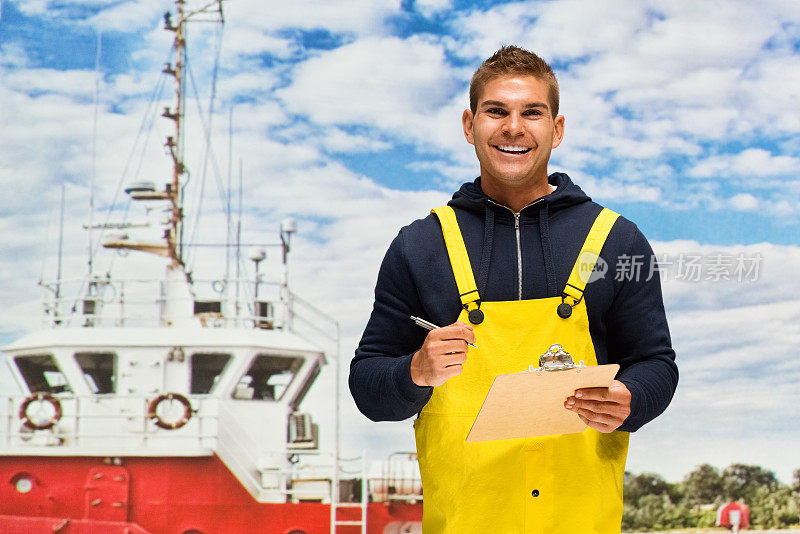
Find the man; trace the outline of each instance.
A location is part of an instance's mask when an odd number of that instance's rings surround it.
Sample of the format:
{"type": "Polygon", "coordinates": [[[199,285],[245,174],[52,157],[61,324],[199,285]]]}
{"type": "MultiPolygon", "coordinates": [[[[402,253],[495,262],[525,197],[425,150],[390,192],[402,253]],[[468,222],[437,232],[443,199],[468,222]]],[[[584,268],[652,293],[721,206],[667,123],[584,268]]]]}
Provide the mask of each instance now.
{"type": "Polygon", "coordinates": [[[533,53],[511,46],[502,48],[478,68],[470,85],[470,107],[462,116],[465,138],[475,147],[481,177],[462,186],[445,208],[402,229],[388,250],[379,273],[373,312],[351,365],[350,388],[359,409],[372,420],[401,420],[420,414],[414,423],[424,491],[424,533],[620,533],[623,481],[628,435],[664,411],[673,396],[678,376],[665,315],[658,276],[614,276],[633,258],[652,259],[651,247],[634,224],[593,202],[564,173],[547,174],[549,155],[563,140],[565,119],[558,114],[558,86],[551,67],[533,53]],[[526,370],[554,342],[588,365],[618,363],[621,369],[610,387],[578,390],[564,404],[590,427],[585,432],[548,437],[465,443],[465,438],[495,375],[526,370]],[[585,257],[608,268],[589,278],[578,275],[585,257]],[[428,332],[413,323],[411,315],[445,326],[428,332]]]}

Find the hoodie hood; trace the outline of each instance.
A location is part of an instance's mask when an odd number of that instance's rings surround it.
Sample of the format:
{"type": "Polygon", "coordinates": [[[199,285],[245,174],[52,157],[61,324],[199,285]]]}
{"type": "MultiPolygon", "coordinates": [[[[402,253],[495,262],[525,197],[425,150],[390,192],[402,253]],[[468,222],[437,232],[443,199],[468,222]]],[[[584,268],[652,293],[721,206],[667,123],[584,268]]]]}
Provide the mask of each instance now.
{"type": "MultiPolygon", "coordinates": [[[[556,272],[553,255],[553,246],[551,241],[549,220],[551,215],[559,211],[592,200],[564,173],[553,173],[548,178],[549,184],[556,187],[553,192],[531,203],[521,210],[522,218],[538,226],[543,262],[543,270],[547,284],[548,294],[554,294],[557,290],[556,272]]],[[[484,220],[483,247],[477,281],[480,294],[485,294],[495,233],[495,219],[519,225],[521,220],[514,215],[511,209],[503,206],[483,193],[479,177],[473,182],[464,184],[454,195],[448,205],[481,214],[484,220]]],[[[521,301],[523,292],[521,255],[518,251],[518,294],[521,301]]],[[[519,251],[519,233],[517,229],[517,247],[519,251]]]]}
{"type": "MultiPolygon", "coordinates": [[[[534,202],[540,208],[545,204],[550,214],[562,209],[592,200],[589,196],[584,193],[581,188],[573,183],[567,174],[558,172],[550,175],[547,182],[556,188],[552,193],[543,197],[541,201],[534,202]]],[[[484,193],[481,187],[481,180],[479,176],[474,181],[463,184],[459,190],[455,192],[448,205],[471,211],[484,212],[487,206],[493,203],[499,204],[484,193]]],[[[523,212],[533,211],[537,213],[538,209],[531,210],[526,207],[523,212]]]]}

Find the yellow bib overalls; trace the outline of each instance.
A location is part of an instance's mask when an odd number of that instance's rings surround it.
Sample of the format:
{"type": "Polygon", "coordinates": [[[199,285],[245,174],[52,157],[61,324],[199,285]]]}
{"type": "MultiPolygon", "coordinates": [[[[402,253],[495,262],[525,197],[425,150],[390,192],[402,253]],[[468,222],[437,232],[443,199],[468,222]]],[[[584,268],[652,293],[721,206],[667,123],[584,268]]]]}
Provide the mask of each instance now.
{"type": "MultiPolygon", "coordinates": [[[[465,438],[496,375],[527,370],[552,343],[559,343],[577,360],[583,360],[586,365],[597,365],[582,293],[595,262],[585,258],[597,257],[618,214],[604,209],[594,222],[564,290],[565,297],[479,303],[485,320],[473,326],[479,349],[470,348],[461,374],[435,388],[431,398],[415,421],[416,441],[424,494],[423,534],[515,534],[519,533],[560,534],[619,533],[621,528],[622,486],[629,433],[616,431],[607,435],[590,428],[581,433],[535,438],[466,443],[465,438]],[[566,300],[573,308],[570,316],[562,319],[555,310],[566,300]]],[[[468,312],[477,308],[480,297],[461,233],[452,207],[433,209],[439,218],[463,307],[459,320],[468,323],[468,312]]]]}

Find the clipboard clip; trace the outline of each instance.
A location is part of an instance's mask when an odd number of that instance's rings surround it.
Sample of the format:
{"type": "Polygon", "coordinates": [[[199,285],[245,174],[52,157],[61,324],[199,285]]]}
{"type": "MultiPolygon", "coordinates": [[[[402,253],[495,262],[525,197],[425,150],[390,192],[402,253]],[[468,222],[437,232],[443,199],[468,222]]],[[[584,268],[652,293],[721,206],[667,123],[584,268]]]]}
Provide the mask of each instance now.
{"type": "Polygon", "coordinates": [[[576,365],[571,355],[559,344],[557,343],[550,346],[545,353],[539,357],[539,367],[535,368],[531,365],[528,372],[553,371],[565,370],[579,367],[584,367],[583,359],[576,365]]]}

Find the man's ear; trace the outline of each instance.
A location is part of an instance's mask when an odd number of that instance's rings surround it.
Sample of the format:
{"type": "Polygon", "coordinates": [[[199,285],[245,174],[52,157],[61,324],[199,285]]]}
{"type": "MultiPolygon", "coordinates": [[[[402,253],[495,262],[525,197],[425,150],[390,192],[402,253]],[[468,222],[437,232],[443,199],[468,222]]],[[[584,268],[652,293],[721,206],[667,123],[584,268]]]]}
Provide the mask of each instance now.
{"type": "Polygon", "coordinates": [[[463,131],[466,139],[469,143],[474,145],[473,128],[473,114],[470,109],[465,109],[462,115],[462,121],[463,131]]]}
{"type": "Polygon", "coordinates": [[[562,115],[560,115],[555,118],[554,123],[554,132],[552,144],[551,148],[554,149],[559,146],[563,139],[565,123],[565,117],[562,115]]]}

